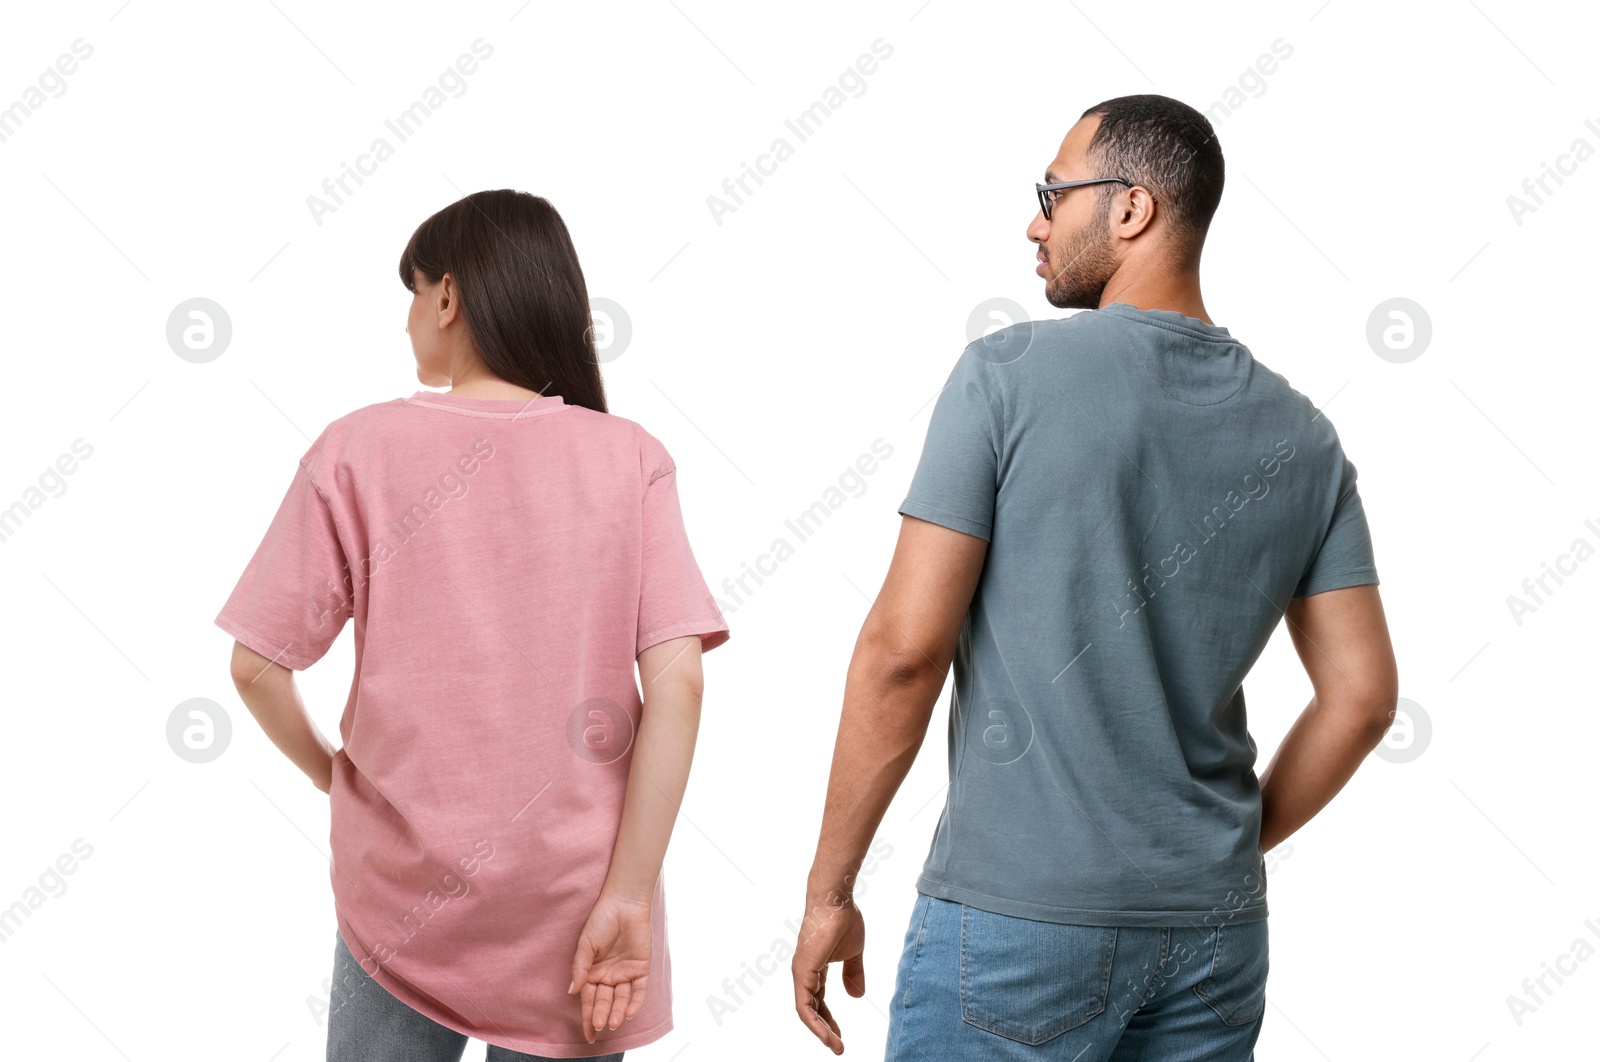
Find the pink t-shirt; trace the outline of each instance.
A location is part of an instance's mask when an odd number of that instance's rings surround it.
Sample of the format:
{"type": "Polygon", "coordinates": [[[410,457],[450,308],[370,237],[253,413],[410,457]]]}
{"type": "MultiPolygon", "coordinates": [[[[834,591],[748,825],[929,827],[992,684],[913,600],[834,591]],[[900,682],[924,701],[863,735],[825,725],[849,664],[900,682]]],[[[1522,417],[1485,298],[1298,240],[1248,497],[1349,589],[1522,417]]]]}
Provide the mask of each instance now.
{"type": "Polygon", "coordinates": [[[664,445],[633,421],[544,396],[527,402],[423,392],[359,409],[329,424],[307,452],[268,530],[214,623],[240,642],[296,671],[324,656],[348,618],[354,617],[355,675],[341,721],[330,796],[333,891],[339,932],[362,966],[398,999],[445,1026],[514,1051],[557,1057],[595,1056],[652,1043],[673,1028],[663,883],[657,880],[653,909],[654,945],[647,1002],[636,1018],[585,1043],[577,994],[566,994],[577,937],[604,882],[619,826],[641,701],[634,670],[637,653],[668,639],[697,633],[704,653],[728,640],[728,628],[694,560],[680,511],[674,464],[664,445]]]}

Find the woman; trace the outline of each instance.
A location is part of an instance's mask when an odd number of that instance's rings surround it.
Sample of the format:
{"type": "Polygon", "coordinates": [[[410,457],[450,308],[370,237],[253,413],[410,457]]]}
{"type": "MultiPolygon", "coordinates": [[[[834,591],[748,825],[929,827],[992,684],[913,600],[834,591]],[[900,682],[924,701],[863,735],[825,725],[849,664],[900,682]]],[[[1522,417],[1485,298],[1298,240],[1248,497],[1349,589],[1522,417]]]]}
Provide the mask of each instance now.
{"type": "Polygon", "coordinates": [[[489,1060],[621,1056],[673,1028],[661,864],[688,775],[700,715],[701,655],[730,636],[698,568],[682,523],[672,457],[642,426],[606,411],[583,276],[564,222],[545,199],[504,189],[468,195],[422,223],[400,256],[400,279],[414,295],[407,327],[422,384],[449,387],[363,407],[330,423],[305,454],[274,520],[215,623],[236,639],[231,670],[244,701],[273,742],[330,795],[332,879],[338,929],[328,1040],[329,1062],[395,1058],[460,1059],[469,1036],[487,1041],[489,1060]],[[349,618],[355,618],[355,672],[335,751],[305,716],[292,676],[321,658],[349,618]]]}

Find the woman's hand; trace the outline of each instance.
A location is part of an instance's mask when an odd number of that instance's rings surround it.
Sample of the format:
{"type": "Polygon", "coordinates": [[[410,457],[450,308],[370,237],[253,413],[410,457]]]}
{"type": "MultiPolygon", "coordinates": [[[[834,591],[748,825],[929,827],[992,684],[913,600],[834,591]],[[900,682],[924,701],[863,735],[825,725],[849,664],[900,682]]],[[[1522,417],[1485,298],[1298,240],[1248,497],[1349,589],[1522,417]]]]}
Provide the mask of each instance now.
{"type": "Polygon", "coordinates": [[[594,1043],[596,1034],[602,1027],[618,1028],[622,1021],[635,1017],[645,1002],[652,947],[651,906],[648,901],[626,899],[603,891],[581,932],[572,966],[572,982],[568,992],[581,991],[583,1032],[588,1043],[594,1043]]]}

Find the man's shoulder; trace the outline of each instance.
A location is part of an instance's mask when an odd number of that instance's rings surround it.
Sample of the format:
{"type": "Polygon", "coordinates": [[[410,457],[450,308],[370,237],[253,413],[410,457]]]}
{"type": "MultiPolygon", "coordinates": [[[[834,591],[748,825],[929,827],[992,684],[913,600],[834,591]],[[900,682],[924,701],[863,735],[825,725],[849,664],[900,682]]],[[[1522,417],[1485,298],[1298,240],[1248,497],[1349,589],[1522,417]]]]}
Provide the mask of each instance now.
{"type": "Polygon", "coordinates": [[[1076,351],[1087,351],[1094,345],[1083,341],[1091,338],[1099,324],[1091,319],[1097,316],[1093,311],[1084,311],[1066,317],[1055,319],[1023,319],[986,333],[970,341],[963,353],[964,358],[976,363],[1003,367],[1022,364],[1029,353],[1037,349],[1060,349],[1066,347],[1076,351]]]}
{"type": "MultiPolygon", "coordinates": [[[[1309,426],[1320,424],[1327,433],[1332,434],[1331,425],[1313,400],[1294,386],[1287,377],[1252,355],[1252,377],[1251,384],[1254,391],[1266,401],[1274,403],[1290,417],[1309,426]]],[[[1331,401],[1331,396],[1323,401],[1331,401]]]]}
{"type": "Polygon", "coordinates": [[[1124,359],[1128,340],[1123,328],[1128,324],[1114,315],[1087,309],[1061,318],[1020,320],[974,339],[966,347],[956,366],[997,391],[1031,393],[1043,372],[1059,380],[1061,372],[1097,374],[1106,361],[1124,359]]]}

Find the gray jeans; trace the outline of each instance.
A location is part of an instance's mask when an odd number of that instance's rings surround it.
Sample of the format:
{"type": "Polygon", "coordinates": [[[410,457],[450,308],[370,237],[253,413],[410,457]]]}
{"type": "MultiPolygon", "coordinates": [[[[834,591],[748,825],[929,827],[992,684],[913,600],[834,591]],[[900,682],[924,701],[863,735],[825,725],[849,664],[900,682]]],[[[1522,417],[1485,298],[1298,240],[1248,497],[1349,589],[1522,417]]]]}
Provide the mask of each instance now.
{"type": "MultiPolygon", "coordinates": [[[[338,932],[328,1030],[327,1062],[460,1062],[469,1037],[436,1022],[401,1002],[372,978],[350,951],[338,932]]],[[[544,1056],[531,1055],[488,1044],[485,1062],[554,1062],[544,1056]]],[[[623,1052],[588,1057],[588,1062],[622,1062],[623,1052]]]]}

